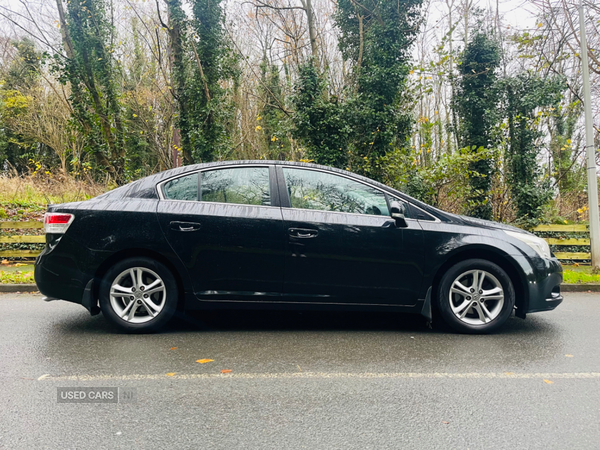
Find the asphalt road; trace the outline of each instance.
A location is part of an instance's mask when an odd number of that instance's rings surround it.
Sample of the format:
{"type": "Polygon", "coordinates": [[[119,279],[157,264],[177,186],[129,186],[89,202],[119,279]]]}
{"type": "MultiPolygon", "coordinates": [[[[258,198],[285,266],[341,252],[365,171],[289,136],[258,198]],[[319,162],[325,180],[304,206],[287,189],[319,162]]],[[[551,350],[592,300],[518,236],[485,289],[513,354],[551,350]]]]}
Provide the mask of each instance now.
{"type": "Polygon", "coordinates": [[[10,294],[0,296],[0,449],[114,449],[118,448],[193,449],[600,449],[600,294],[569,294],[557,311],[530,315],[526,321],[512,317],[502,333],[489,336],[456,335],[426,328],[421,317],[390,314],[369,314],[225,312],[190,316],[188,321],[180,320],[162,334],[140,336],[119,334],[101,316],[91,317],[82,307],[64,302],[44,303],[38,295],[10,294]],[[135,401],[103,404],[57,403],[58,387],[118,387],[125,393],[135,390],[135,401]],[[203,359],[214,360],[203,364],[195,361],[203,359]]]}

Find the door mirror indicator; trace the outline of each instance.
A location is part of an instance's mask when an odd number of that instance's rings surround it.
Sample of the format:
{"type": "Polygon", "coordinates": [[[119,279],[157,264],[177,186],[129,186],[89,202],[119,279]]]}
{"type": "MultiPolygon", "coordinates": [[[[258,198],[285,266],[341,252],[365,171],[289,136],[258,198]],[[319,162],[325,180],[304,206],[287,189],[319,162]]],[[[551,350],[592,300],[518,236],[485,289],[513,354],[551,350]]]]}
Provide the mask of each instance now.
{"type": "Polygon", "coordinates": [[[406,220],[405,215],[405,205],[400,203],[396,201],[392,201],[390,205],[390,213],[391,217],[395,220],[397,227],[408,227],[406,220]]]}

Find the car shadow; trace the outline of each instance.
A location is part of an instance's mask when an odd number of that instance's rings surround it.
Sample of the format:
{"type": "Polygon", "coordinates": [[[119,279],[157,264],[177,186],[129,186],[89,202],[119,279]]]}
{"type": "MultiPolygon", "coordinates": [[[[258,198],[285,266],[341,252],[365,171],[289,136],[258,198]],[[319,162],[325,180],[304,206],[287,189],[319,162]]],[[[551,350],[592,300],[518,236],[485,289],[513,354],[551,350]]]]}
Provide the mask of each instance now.
{"type": "Polygon", "coordinates": [[[179,332],[203,330],[208,331],[350,331],[389,331],[393,330],[416,331],[427,331],[427,321],[424,317],[412,314],[368,312],[313,311],[299,312],[295,311],[227,310],[217,311],[195,311],[179,314],[162,332],[179,332]]]}
{"type": "MultiPolygon", "coordinates": [[[[177,313],[173,320],[159,334],[180,334],[202,332],[214,332],[263,331],[267,332],[306,331],[324,332],[329,331],[383,332],[388,331],[416,334],[458,334],[454,331],[436,320],[432,325],[425,317],[419,315],[393,312],[308,311],[240,310],[213,310],[209,311],[191,311],[184,313],[177,313]]],[[[101,315],[91,317],[85,313],[70,316],[54,324],[54,331],[70,334],[127,334],[111,324],[101,315]]],[[[502,329],[491,335],[532,334],[549,336],[557,332],[555,324],[536,314],[528,316],[525,321],[512,315],[502,329]]]]}

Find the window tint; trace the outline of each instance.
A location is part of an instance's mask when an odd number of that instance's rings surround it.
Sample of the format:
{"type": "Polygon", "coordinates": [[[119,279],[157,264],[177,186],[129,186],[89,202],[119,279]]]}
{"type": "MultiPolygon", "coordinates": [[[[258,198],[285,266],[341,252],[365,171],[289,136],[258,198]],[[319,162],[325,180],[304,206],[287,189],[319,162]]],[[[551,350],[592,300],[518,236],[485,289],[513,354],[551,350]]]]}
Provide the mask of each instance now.
{"type": "Polygon", "coordinates": [[[283,168],[287,188],[290,196],[291,206],[295,208],[377,215],[389,215],[388,207],[384,193],[361,183],[353,181],[344,177],[317,171],[283,168]]]}
{"type": "Polygon", "coordinates": [[[222,169],[202,172],[201,177],[201,201],[206,202],[215,202],[271,206],[269,178],[269,169],[266,167],[246,167],[240,168],[222,169]]]}
{"type": "Polygon", "coordinates": [[[196,201],[198,196],[198,173],[194,173],[189,175],[180,177],[165,183],[163,187],[163,194],[166,199],[177,200],[187,200],[196,201]]]}

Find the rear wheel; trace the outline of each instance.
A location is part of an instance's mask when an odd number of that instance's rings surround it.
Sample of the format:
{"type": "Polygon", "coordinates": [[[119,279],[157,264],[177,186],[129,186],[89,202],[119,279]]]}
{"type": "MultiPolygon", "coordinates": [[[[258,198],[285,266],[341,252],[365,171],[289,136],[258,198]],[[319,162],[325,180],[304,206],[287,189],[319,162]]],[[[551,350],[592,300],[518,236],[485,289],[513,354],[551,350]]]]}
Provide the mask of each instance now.
{"type": "Polygon", "coordinates": [[[105,317],[120,328],[128,332],[153,332],[164,326],[173,316],[176,310],[178,301],[178,292],[177,285],[170,271],[162,263],[146,257],[137,257],[120,261],[108,270],[102,281],[100,289],[100,306],[105,317]]]}
{"type": "Polygon", "coordinates": [[[502,268],[490,261],[479,259],[470,259],[458,263],[449,269],[442,278],[438,289],[437,300],[440,314],[445,323],[457,331],[467,333],[490,333],[501,327],[509,317],[514,307],[515,301],[515,292],[510,278],[502,268]]]}

